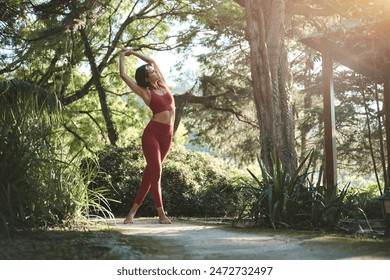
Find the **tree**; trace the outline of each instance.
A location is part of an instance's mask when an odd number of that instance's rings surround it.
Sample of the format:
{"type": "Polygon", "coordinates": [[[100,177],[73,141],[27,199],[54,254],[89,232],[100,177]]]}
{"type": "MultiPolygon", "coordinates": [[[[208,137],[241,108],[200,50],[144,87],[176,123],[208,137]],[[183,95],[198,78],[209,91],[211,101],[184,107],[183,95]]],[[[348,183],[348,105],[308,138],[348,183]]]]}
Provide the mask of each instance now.
{"type": "Polygon", "coordinates": [[[284,27],[286,18],[285,1],[265,1],[248,0],[238,2],[245,7],[246,27],[246,36],[250,45],[250,60],[253,90],[253,94],[260,130],[261,157],[266,167],[271,170],[272,163],[271,156],[272,152],[276,152],[280,157],[285,167],[289,171],[295,170],[296,158],[294,138],[293,116],[290,101],[290,92],[291,84],[287,64],[288,62],[284,36],[285,32],[284,27]]]}
{"type": "MultiPolygon", "coordinates": [[[[287,38],[286,34],[297,15],[303,15],[308,19],[304,21],[321,30],[321,25],[313,19],[320,17],[332,18],[336,15],[346,18],[359,17],[363,19],[373,18],[372,14],[368,13],[364,6],[371,5],[369,10],[377,12],[379,7],[383,6],[383,1],[353,1],[353,3],[346,1],[329,1],[325,2],[304,0],[300,1],[288,1],[280,0],[276,1],[236,0],[240,5],[245,7],[246,29],[246,37],[250,46],[250,59],[253,93],[260,130],[261,158],[269,170],[271,164],[270,155],[275,150],[288,172],[294,169],[296,160],[294,134],[294,128],[292,107],[290,103],[291,95],[291,85],[290,72],[288,68],[288,55],[286,45],[287,38]]],[[[326,25],[322,24],[322,31],[326,30],[326,25]]]]}
{"type": "MultiPolygon", "coordinates": [[[[268,1],[236,1],[247,8],[243,10],[232,1],[228,2],[215,1],[215,5],[197,21],[205,28],[199,40],[211,50],[198,58],[206,68],[204,76],[200,79],[201,85],[197,94],[210,100],[214,98],[212,102],[208,102],[206,107],[207,113],[195,108],[195,120],[191,120],[192,128],[199,123],[197,136],[202,140],[214,140],[210,145],[226,151],[233,142],[235,144],[228,154],[232,155],[246,149],[239,158],[247,160],[257,154],[259,149],[264,162],[270,167],[270,154],[274,151],[279,153],[285,168],[290,171],[294,169],[296,160],[294,128],[292,106],[290,102],[292,87],[291,74],[289,70],[287,51],[287,44],[291,39],[296,40],[294,27],[290,27],[295,14],[302,3],[293,3],[281,1],[268,1]],[[220,132],[229,128],[229,135],[234,135],[236,141],[232,141],[220,132]],[[197,121],[200,114],[203,120],[217,119],[215,123],[197,121]],[[233,125],[232,116],[239,120],[233,125]],[[256,144],[256,139],[260,139],[260,147],[256,144]],[[291,6],[285,8],[287,4],[291,6]]],[[[315,15],[323,15],[327,13],[317,11],[315,15]]],[[[306,9],[308,15],[313,9],[306,9]]]]}
{"type": "MultiPolygon", "coordinates": [[[[122,45],[146,52],[184,48],[192,43],[206,46],[211,51],[199,57],[205,71],[194,88],[176,96],[177,113],[176,128],[182,115],[187,115],[185,122],[195,135],[198,142],[206,142],[236,161],[249,162],[261,151],[263,160],[267,162],[270,150],[277,150],[287,169],[292,170],[295,164],[295,143],[291,100],[292,86],[290,67],[294,63],[289,55],[296,47],[292,43],[302,36],[304,30],[309,35],[312,31],[327,30],[326,19],[330,17],[337,20],[336,13],[351,17],[358,14],[359,7],[367,1],[359,0],[350,5],[345,1],[332,0],[325,2],[316,0],[278,1],[239,1],[243,6],[247,4],[254,8],[247,13],[234,1],[209,0],[205,1],[61,1],[29,2],[15,0],[6,2],[15,4],[18,21],[2,21],[4,28],[13,25],[2,39],[2,45],[10,50],[1,54],[0,71],[5,79],[16,76],[47,88],[53,88],[69,113],[65,128],[76,139],[87,144],[92,135],[114,145],[118,143],[117,134],[124,139],[123,128],[125,123],[142,128],[142,120],[148,114],[144,111],[138,115],[138,103],[117,78],[117,53],[115,46],[122,45]],[[185,26],[175,35],[168,24],[175,21],[188,23],[195,21],[191,26],[185,26]],[[120,99],[125,99],[132,111],[125,114],[123,110],[115,110],[120,99]],[[259,22],[260,17],[253,17],[253,13],[263,14],[263,22],[259,22]],[[79,68],[88,70],[80,74],[79,68]],[[24,13],[33,17],[23,17],[24,13]],[[90,127],[96,128],[92,134],[90,127]]],[[[311,52],[300,69],[309,65],[316,56],[311,52]]],[[[305,104],[310,107],[310,95],[305,95],[305,104]]],[[[302,148],[301,154],[307,150],[302,148]]]]}
{"type": "MultiPolygon", "coordinates": [[[[96,1],[92,0],[84,1],[71,0],[65,1],[52,0],[41,2],[21,2],[20,10],[24,10],[28,16],[24,17],[18,13],[18,20],[2,43],[9,51],[3,54],[0,63],[0,71],[5,79],[17,76],[21,79],[26,79],[42,87],[53,89],[64,106],[68,108],[88,95],[92,96],[96,93],[104,123],[100,128],[106,136],[111,145],[116,145],[118,141],[118,132],[112,115],[115,110],[110,107],[110,103],[124,95],[116,92],[124,92],[128,91],[118,79],[112,77],[117,75],[117,57],[119,50],[115,47],[122,46],[129,47],[139,51],[147,51],[170,50],[186,44],[185,38],[175,43],[167,43],[180,35],[169,33],[167,24],[173,20],[183,20],[188,13],[188,6],[192,1],[124,1],[120,0],[110,1],[96,1]],[[80,73],[80,69],[84,69],[84,73],[80,73]]],[[[92,121],[92,125],[97,125],[97,117],[88,113],[92,109],[86,108],[79,111],[92,121]]],[[[79,130],[75,132],[69,124],[65,129],[81,139],[85,132],[79,130]]],[[[136,65],[129,65],[130,72],[136,65]]],[[[130,95],[128,99],[135,100],[130,95]]]]}

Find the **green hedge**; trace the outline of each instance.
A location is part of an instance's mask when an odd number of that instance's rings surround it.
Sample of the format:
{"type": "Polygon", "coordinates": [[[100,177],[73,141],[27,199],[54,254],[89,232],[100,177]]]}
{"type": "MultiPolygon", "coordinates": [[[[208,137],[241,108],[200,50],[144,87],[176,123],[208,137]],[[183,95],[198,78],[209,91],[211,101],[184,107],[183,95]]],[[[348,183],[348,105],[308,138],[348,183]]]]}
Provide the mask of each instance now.
{"type": "MultiPolygon", "coordinates": [[[[240,195],[234,191],[244,178],[248,178],[247,172],[242,172],[215,158],[206,153],[190,151],[180,146],[174,146],[164,163],[161,181],[164,207],[169,216],[200,217],[217,217],[232,216],[236,214],[237,206],[240,202],[240,195]]],[[[111,202],[111,210],[115,216],[125,216],[132,204],[140,184],[145,164],[140,145],[134,143],[126,148],[108,147],[98,153],[99,173],[91,187],[105,187],[108,191],[107,198],[118,202],[111,202]]],[[[156,211],[150,193],[148,195],[139,211],[137,216],[156,216],[156,211]]]]}

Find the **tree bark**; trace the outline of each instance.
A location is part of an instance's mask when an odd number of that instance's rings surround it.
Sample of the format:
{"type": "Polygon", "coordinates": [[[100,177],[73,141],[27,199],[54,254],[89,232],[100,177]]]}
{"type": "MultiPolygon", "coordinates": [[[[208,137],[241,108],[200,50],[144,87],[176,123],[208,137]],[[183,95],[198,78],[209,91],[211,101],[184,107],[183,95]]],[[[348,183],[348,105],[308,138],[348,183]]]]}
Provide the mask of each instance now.
{"type": "Polygon", "coordinates": [[[285,0],[266,0],[262,1],[256,0],[238,1],[245,6],[246,22],[246,33],[247,39],[250,45],[250,61],[254,101],[256,106],[258,120],[260,129],[261,157],[267,169],[272,173],[272,164],[271,157],[272,153],[276,153],[280,158],[285,169],[290,172],[294,170],[296,166],[296,156],[294,140],[294,129],[292,109],[289,98],[291,90],[291,82],[289,76],[287,53],[284,43],[285,0]]]}
{"type": "Polygon", "coordinates": [[[175,133],[181,121],[182,117],[184,114],[185,107],[187,103],[196,104],[201,104],[206,108],[213,108],[214,106],[215,100],[216,100],[218,96],[197,96],[193,95],[193,89],[192,89],[180,95],[174,95],[176,111],[175,109],[175,112],[174,131],[175,133]]]}

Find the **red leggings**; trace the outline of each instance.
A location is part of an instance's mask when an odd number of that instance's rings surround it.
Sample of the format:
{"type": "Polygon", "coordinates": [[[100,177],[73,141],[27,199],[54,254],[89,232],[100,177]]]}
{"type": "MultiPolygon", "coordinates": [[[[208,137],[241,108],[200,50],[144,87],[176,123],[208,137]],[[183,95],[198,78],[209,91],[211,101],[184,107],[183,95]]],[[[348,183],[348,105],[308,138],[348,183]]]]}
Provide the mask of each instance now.
{"type": "Polygon", "coordinates": [[[141,205],[150,189],[156,208],[162,207],[163,204],[160,184],[162,168],[162,163],[166,157],[172,145],[173,126],[154,121],[150,121],[144,131],[142,138],[142,147],[145,159],[147,164],[145,168],[141,184],[135,199],[135,203],[141,205]]]}

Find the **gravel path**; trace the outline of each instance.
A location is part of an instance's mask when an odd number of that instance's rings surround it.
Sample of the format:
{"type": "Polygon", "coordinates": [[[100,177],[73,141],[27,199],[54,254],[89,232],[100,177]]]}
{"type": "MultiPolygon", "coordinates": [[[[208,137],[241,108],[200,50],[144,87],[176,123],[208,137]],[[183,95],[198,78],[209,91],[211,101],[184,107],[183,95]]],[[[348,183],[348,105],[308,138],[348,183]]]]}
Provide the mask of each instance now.
{"type": "MultiPolygon", "coordinates": [[[[124,238],[133,249],[133,255],[125,257],[132,259],[171,259],[186,260],[231,259],[243,260],[247,259],[270,260],[332,260],[353,259],[357,260],[368,259],[390,259],[390,250],[386,247],[390,244],[381,240],[370,240],[354,238],[346,238],[331,236],[319,236],[319,234],[305,233],[293,234],[289,233],[259,232],[231,229],[219,225],[194,223],[187,221],[174,220],[171,225],[160,225],[156,219],[146,218],[135,219],[134,224],[128,225],[122,224],[123,219],[109,220],[109,227],[122,233],[124,238]]],[[[121,249],[117,246],[116,251],[121,249]]]]}

